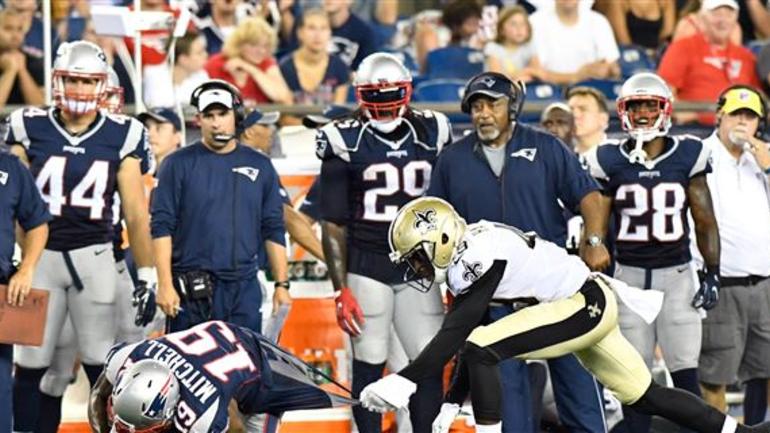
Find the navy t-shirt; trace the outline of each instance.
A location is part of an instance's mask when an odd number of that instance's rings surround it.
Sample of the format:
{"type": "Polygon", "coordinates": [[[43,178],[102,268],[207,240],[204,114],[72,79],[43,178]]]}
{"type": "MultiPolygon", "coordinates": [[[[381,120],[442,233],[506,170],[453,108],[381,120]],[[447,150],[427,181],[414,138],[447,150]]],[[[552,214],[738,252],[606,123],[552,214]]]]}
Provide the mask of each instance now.
{"type": "Polygon", "coordinates": [[[341,59],[355,70],[363,59],[377,49],[374,43],[376,36],[372,28],[358,16],[351,14],[349,18],[342,26],[332,29],[332,39],[333,47],[331,52],[340,56],[341,59]]]}
{"type": "Polygon", "coordinates": [[[350,75],[350,71],[346,63],[337,55],[330,55],[326,71],[322,80],[316,89],[312,90],[303,89],[300,83],[299,75],[294,61],[293,55],[288,55],[281,60],[279,67],[286,82],[293,94],[295,103],[301,105],[322,105],[334,103],[334,92],[337,87],[348,82],[350,75]]]}

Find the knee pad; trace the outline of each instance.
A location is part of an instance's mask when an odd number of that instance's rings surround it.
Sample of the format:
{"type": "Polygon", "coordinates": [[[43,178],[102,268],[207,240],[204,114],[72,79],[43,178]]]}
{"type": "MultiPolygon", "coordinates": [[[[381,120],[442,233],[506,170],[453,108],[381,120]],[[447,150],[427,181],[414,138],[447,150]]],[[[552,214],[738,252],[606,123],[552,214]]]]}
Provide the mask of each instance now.
{"type": "Polygon", "coordinates": [[[492,350],[486,347],[482,347],[470,341],[466,341],[462,354],[463,358],[470,363],[478,363],[488,365],[496,365],[501,360],[492,350]]]}
{"type": "Polygon", "coordinates": [[[49,370],[42,378],[40,382],[39,389],[43,393],[53,397],[60,397],[62,396],[74,377],[70,374],[63,374],[49,370]]]}

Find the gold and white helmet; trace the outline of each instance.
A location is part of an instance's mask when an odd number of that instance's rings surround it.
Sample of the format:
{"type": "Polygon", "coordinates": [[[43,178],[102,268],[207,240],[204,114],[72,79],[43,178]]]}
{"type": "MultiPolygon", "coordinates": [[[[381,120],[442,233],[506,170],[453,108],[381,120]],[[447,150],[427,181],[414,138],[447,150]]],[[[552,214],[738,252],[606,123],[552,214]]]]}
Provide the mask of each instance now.
{"type": "Polygon", "coordinates": [[[423,280],[419,284],[418,290],[425,291],[429,290],[433,283],[442,283],[446,281],[446,274],[465,232],[466,222],[447,201],[434,197],[422,197],[411,201],[401,208],[389,228],[390,259],[395,263],[407,263],[412,273],[404,276],[408,282],[416,278],[423,280]]]}

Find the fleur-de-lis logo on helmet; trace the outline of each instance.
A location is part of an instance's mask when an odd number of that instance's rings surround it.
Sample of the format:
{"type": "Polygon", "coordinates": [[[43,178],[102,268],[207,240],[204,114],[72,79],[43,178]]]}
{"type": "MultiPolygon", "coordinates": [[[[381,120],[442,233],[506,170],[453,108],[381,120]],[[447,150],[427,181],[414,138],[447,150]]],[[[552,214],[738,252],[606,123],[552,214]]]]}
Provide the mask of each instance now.
{"type": "Polygon", "coordinates": [[[414,224],[414,228],[419,230],[423,234],[436,229],[436,211],[433,209],[427,209],[423,211],[417,210],[413,211],[415,218],[414,224]]]}

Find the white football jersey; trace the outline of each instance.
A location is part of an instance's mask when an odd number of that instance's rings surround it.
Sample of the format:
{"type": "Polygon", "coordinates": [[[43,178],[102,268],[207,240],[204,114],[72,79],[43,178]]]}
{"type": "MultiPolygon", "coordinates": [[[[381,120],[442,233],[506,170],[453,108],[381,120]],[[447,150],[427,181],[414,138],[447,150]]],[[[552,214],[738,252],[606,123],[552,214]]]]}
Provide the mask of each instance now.
{"type": "Polygon", "coordinates": [[[533,234],[524,233],[513,227],[482,220],[468,226],[457,255],[448,269],[448,289],[456,296],[464,293],[471,285],[488,271],[495,260],[505,260],[507,264],[502,278],[494,294],[493,299],[509,299],[527,297],[534,298],[541,302],[549,302],[569,297],[576,293],[588,279],[590,271],[579,257],[567,254],[566,250],[533,234]]]}

